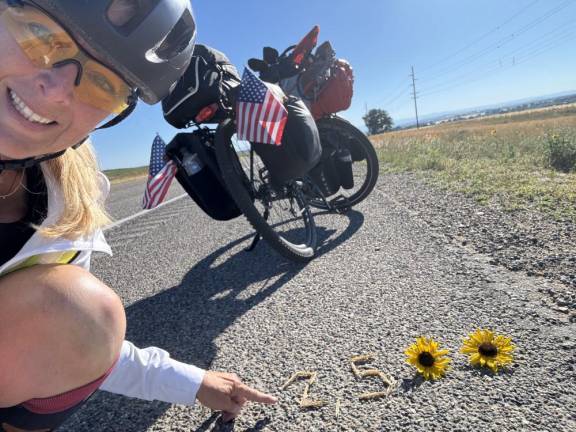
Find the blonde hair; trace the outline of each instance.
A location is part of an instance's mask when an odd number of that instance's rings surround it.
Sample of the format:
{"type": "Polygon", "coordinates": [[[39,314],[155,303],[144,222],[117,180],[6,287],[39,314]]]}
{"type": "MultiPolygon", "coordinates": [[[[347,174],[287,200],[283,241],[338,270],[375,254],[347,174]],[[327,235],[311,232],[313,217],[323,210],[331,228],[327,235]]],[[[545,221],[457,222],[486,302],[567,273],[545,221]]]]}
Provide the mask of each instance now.
{"type": "Polygon", "coordinates": [[[103,193],[103,180],[100,174],[95,154],[91,144],[88,139],[84,144],[77,149],[68,149],[64,155],[55,159],[42,163],[42,169],[45,175],[50,177],[54,182],[63,200],[63,208],[58,220],[54,224],[37,229],[41,235],[51,238],[57,238],[62,237],[70,239],[74,239],[84,236],[90,235],[110,222],[110,218],[106,212],[103,193]]]}

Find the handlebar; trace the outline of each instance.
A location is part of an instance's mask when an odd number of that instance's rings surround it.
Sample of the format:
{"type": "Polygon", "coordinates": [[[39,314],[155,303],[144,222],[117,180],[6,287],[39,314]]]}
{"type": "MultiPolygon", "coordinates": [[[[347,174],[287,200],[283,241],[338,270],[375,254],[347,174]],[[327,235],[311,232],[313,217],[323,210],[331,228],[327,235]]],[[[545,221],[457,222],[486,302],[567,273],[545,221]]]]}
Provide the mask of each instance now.
{"type": "Polygon", "coordinates": [[[277,83],[281,80],[295,76],[304,70],[308,64],[312,63],[314,59],[312,52],[317,43],[320,28],[316,25],[297,45],[293,45],[287,48],[279,55],[275,49],[266,46],[263,51],[263,60],[259,59],[250,59],[248,63],[251,69],[259,73],[262,80],[268,82],[277,83]]]}

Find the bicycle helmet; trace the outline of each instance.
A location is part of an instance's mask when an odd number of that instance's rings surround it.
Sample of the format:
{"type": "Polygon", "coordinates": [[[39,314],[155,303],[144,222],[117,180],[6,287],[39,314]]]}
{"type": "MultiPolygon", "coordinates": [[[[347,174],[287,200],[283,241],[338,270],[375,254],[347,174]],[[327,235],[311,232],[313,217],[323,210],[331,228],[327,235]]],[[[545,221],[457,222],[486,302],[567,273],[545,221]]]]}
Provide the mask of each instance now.
{"type": "MultiPolygon", "coordinates": [[[[56,19],[76,39],[78,43],[101,62],[121,75],[129,85],[134,87],[137,96],[148,104],[155,104],[168,95],[188,66],[194,48],[196,36],[196,25],[190,0],[26,0],[27,2],[40,8],[56,19]],[[124,12],[119,14],[111,13],[115,11],[124,12]]],[[[26,168],[47,160],[61,156],[65,150],[56,153],[18,160],[0,161],[0,171],[26,168]]],[[[127,109],[98,129],[110,127],[120,122],[134,110],[137,101],[134,97],[127,109]]],[[[23,4],[22,0],[6,0],[9,5],[23,4]]],[[[72,147],[76,148],[84,142],[83,140],[72,147]]]]}
{"type": "Polygon", "coordinates": [[[147,104],[155,104],[168,95],[171,88],[184,72],[191,58],[196,36],[196,27],[190,0],[28,0],[54,17],[85,47],[103,63],[119,73],[128,83],[138,89],[138,96],[147,104]],[[115,19],[109,12],[114,9],[123,8],[130,13],[119,19],[115,19]]]}

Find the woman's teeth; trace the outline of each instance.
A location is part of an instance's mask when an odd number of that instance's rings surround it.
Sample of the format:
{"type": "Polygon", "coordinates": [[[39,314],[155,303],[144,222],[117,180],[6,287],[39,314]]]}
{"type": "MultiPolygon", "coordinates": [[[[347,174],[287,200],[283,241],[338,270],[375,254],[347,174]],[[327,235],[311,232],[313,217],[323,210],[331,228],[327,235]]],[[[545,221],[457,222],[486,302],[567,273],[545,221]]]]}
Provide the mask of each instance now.
{"type": "Polygon", "coordinates": [[[29,121],[34,123],[38,123],[46,125],[53,123],[54,121],[43,117],[35,113],[16,95],[14,91],[9,90],[9,92],[13,105],[20,114],[29,121]]]}

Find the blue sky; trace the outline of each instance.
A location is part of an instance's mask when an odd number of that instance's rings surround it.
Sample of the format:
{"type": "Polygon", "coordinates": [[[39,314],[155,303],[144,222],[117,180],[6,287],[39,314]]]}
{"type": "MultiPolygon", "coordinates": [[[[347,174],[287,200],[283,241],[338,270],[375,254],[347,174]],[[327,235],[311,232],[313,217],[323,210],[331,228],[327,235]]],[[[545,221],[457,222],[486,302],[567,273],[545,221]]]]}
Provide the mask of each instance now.
{"type": "MultiPolygon", "coordinates": [[[[197,0],[193,2],[199,30],[198,41],[224,51],[240,71],[249,57],[260,57],[262,47],[266,45],[282,49],[298,41],[316,24],[321,25],[320,41],[330,40],[340,57],[350,60],[355,72],[355,92],[352,108],[341,114],[361,128],[366,107],[387,109],[395,121],[413,117],[414,105],[411,96],[411,65],[415,68],[419,112],[423,115],[497,103],[576,89],[576,0],[352,0],[223,0],[197,0]]],[[[177,131],[163,121],[160,107],[140,104],[135,114],[115,128],[95,133],[93,137],[102,167],[106,169],[147,165],[153,139],[157,131],[168,142],[177,131]]]]}

